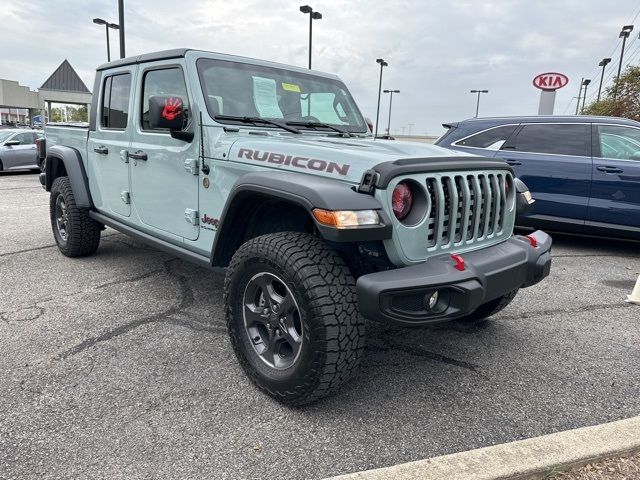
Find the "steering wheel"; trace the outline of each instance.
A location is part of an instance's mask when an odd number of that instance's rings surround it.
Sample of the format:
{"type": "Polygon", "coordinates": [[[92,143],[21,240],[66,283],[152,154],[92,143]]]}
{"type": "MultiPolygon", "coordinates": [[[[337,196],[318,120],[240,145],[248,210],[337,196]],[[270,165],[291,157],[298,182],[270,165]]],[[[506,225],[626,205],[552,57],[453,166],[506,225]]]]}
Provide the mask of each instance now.
{"type": "Polygon", "coordinates": [[[300,121],[307,122],[311,122],[320,123],[320,120],[317,118],[313,116],[304,116],[300,118],[300,121]]]}

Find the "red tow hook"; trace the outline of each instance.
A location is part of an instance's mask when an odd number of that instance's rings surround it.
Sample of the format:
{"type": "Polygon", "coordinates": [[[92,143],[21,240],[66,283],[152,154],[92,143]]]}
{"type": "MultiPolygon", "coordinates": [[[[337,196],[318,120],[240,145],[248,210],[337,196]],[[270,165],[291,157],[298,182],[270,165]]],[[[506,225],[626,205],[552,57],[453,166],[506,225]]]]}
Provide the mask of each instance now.
{"type": "Polygon", "coordinates": [[[460,255],[456,254],[451,254],[451,258],[456,262],[455,268],[460,271],[464,271],[465,269],[465,262],[464,260],[460,255]]]}
{"type": "Polygon", "coordinates": [[[537,248],[538,244],[537,240],[534,236],[530,234],[531,235],[526,235],[526,237],[533,248],[537,248]]]}

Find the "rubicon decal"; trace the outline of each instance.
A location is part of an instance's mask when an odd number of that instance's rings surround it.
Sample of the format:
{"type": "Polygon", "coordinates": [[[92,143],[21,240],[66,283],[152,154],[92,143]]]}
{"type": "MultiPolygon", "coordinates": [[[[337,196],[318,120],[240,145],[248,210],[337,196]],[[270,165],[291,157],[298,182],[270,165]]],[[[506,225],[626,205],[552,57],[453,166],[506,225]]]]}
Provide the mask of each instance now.
{"type": "Polygon", "coordinates": [[[340,164],[319,159],[295,156],[278,153],[241,148],[238,153],[238,158],[277,164],[284,165],[288,165],[302,169],[309,169],[319,171],[324,171],[328,173],[335,173],[346,176],[350,168],[350,164],[340,164]]]}

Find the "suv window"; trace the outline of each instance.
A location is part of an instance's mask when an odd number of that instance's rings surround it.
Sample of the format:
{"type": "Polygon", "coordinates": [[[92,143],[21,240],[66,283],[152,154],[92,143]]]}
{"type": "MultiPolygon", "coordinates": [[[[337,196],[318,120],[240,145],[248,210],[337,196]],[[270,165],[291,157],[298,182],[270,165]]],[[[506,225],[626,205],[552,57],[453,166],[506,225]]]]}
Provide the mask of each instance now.
{"type": "Polygon", "coordinates": [[[104,82],[103,93],[103,100],[101,109],[101,125],[106,128],[119,129],[123,129],[127,128],[129,107],[131,82],[131,74],[125,73],[107,77],[104,82]]]}
{"type": "Polygon", "coordinates": [[[21,145],[28,145],[33,144],[35,143],[34,134],[30,132],[25,133],[18,134],[12,139],[19,141],[21,145]]]}
{"type": "Polygon", "coordinates": [[[182,100],[185,124],[187,124],[189,116],[189,104],[184,77],[181,68],[175,67],[171,68],[150,70],[145,73],[143,80],[142,113],[141,124],[143,130],[151,130],[149,123],[149,98],[156,95],[176,97],[180,97],[182,100]]]}
{"type": "Polygon", "coordinates": [[[517,151],[550,154],[554,154],[578,156],[590,156],[589,134],[590,124],[529,124],[523,126],[517,135],[515,142],[515,147],[510,144],[507,148],[514,149],[517,151]]]}
{"type": "Polygon", "coordinates": [[[499,149],[502,145],[511,135],[517,127],[519,125],[505,125],[496,127],[490,129],[462,139],[456,142],[455,145],[462,146],[482,148],[490,148],[499,149]]]}
{"type": "Polygon", "coordinates": [[[640,160],[640,129],[621,126],[600,125],[598,127],[601,157],[629,160],[640,160]]]}

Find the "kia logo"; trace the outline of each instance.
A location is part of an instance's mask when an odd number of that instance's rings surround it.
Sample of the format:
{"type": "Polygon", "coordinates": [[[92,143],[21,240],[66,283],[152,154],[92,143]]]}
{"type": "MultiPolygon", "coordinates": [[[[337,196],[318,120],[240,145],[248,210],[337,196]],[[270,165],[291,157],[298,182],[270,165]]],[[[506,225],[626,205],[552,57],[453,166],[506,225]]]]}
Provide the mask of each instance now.
{"type": "Polygon", "coordinates": [[[569,81],[568,77],[560,73],[550,72],[537,75],[533,80],[533,85],[537,88],[548,91],[553,91],[563,87],[567,85],[569,81]]]}

